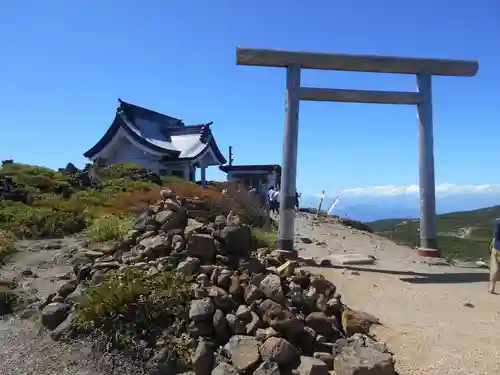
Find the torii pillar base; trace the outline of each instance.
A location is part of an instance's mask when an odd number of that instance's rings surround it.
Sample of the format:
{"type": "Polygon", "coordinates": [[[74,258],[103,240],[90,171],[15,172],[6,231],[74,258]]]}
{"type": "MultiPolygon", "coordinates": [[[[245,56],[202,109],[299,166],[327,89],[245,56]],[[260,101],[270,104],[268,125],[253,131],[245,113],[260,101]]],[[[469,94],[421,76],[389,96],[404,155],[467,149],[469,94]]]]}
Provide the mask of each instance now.
{"type": "Polygon", "coordinates": [[[289,250],[280,249],[276,250],[276,252],[279,256],[285,258],[283,259],[292,260],[297,260],[298,258],[298,252],[295,250],[289,250]]]}
{"type": "Polygon", "coordinates": [[[417,255],[425,257],[440,258],[441,256],[441,252],[439,248],[438,247],[437,240],[435,239],[422,239],[421,241],[421,245],[417,250],[417,255]]]}

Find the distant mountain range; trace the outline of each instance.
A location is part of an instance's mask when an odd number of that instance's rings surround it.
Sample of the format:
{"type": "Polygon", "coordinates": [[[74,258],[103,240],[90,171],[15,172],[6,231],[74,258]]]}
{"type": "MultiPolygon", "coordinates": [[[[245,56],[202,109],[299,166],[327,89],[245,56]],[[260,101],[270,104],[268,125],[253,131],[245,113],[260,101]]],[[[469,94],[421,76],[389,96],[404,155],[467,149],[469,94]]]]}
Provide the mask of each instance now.
{"type": "MultiPolygon", "coordinates": [[[[345,196],[340,195],[340,200],[332,213],[365,222],[388,219],[418,218],[420,215],[420,202],[418,196],[405,195],[386,197],[365,196],[361,197],[345,196]]],[[[437,213],[440,214],[452,212],[466,211],[493,206],[500,204],[500,196],[488,194],[454,194],[437,199],[437,213]]],[[[301,200],[301,206],[317,208],[319,203],[319,198],[311,196],[304,196],[301,200]]],[[[336,197],[327,197],[322,206],[322,210],[327,210],[333,202],[336,197]]]]}
{"type": "MultiPolygon", "coordinates": [[[[500,206],[493,206],[487,208],[443,214],[437,216],[437,241],[444,257],[450,259],[475,260],[488,258],[492,235],[493,223],[496,218],[500,217],[500,206]]],[[[382,236],[386,237],[399,244],[405,245],[414,248],[420,245],[419,224],[419,220],[402,220],[395,219],[391,220],[381,220],[369,223],[370,228],[376,233],[382,236]]]]}

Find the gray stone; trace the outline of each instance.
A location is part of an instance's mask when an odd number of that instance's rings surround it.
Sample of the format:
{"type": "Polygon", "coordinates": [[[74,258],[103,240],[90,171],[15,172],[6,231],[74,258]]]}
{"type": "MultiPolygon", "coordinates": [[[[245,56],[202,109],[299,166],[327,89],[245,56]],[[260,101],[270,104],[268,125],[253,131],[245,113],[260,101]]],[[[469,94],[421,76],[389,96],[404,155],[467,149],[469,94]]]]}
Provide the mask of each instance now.
{"type": "Polygon", "coordinates": [[[243,373],[258,363],[260,358],[257,340],[251,336],[245,336],[235,335],[230,338],[224,349],[228,354],[235,369],[239,372],[243,373]]]}
{"type": "Polygon", "coordinates": [[[257,368],[253,373],[253,375],[280,375],[280,371],[278,366],[275,362],[267,361],[263,361],[257,368]]]}
{"type": "MultiPolygon", "coordinates": [[[[227,288],[230,286],[231,277],[232,275],[232,271],[228,269],[221,269],[218,275],[217,276],[217,280],[216,284],[222,287],[227,288]]],[[[216,256],[219,257],[219,256],[220,255],[216,256]]]]}
{"type": "Polygon", "coordinates": [[[321,360],[313,357],[301,356],[300,359],[300,363],[297,369],[298,375],[329,375],[327,364],[321,360]]]}
{"type": "Polygon", "coordinates": [[[41,321],[44,326],[49,329],[53,330],[66,319],[70,311],[71,305],[59,302],[52,302],[45,306],[41,313],[41,321]]]}
{"type": "Polygon", "coordinates": [[[249,304],[264,297],[265,296],[263,292],[256,286],[252,284],[250,284],[245,287],[244,294],[244,298],[246,303],[249,304]]]}
{"type": "Polygon", "coordinates": [[[230,329],[232,333],[237,335],[245,333],[245,325],[243,321],[233,314],[227,314],[226,317],[227,322],[230,329]]]}
{"type": "Polygon", "coordinates": [[[224,249],[227,253],[242,254],[248,254],[251,250],[251,237],[252,237],[250,228],[246,226],[235,226],[232,225],[224,227],[221,231],[220,236],[222,240],[224,249]]]}
{"type": "Polygon", "coordinates": [[[196,321],[211,321],[214,313],[214,306],[211,299],[207,297],[200,300],[195,300],[191,301],[189,313],[189,319],[196,321]]]}
{"type": "Polygon", "coordinates": [[[212,375],[238,375],[238,373],[234,367],[229,364],[225,362],[221,362],[214,368],[211,374],[212,375]]]}
{"type": "Polygon", "coordinates": [[[331,353],[325,352],[315,352],[313,355],[313,357],[325,362],[330,370],[333,369],[333,365],[334,357],[331,353]]]}
{"type": "Polygon", "coordinates": [[[216,310],[213,317],[213,327],[218,339],[223,342],[226,342],[230,336],[231,333],[229,328],[228,323],[224,314],[221,310],[216,310]]]}
{"type": "Polygon", "coordinates": [[[173,211],[169,210],[159,211],[155,216],[155,219],[158,223],[162,225],[164,224],[176,214],[173,211]]]}
{"type": "Polygon", "coordinates": [[[191,257],[187,257],[187,258],[179,263],[176,269],[177,272],[187,275],[190,275],[196,272],[199,267],[200,264],[200,260],[196,258],[191,257]]]}
{"type": "Polygon", "coordinates": [[[299,356],[297,349],[289,342],[283,338],[275,337],[270,337],[259,347],[259,351],[262,358],[264,360],[276,362],[279,366],[289,364],[299,356]]]}
{"type": "Polygon", "coordinates": [[[375,263],[374,259],[368,256],[360,254],[336,254],[330,256],[330,259],[334,265],[340,266],[355,265],[370,265],[375,263]]]}
{"type": "Polygon", "coordinates": [[[192,359],[193,369],[196,375],[207,375],[211,374],[214,363],[214,352],[208,343],[204,340],[200,340],[198,344],[192,359]]]}
{"type": "Polygon", "coordinates": [[[70,313],[63,322],[58,325],[51,333],[50,335],[53,340],[57,341],[65,339],[67,339],[72,336],[73,330],[73,321],[75,317],[75,313],[70,313]]]}
{"type": "Polygon", "coordinates": [[[215,248],[214,241],[211,235],[207,234],[202,234],[196,233],[191,235],[188,241],[187,246],[187,251],[190,256],[194,256],[204,260],[213,260],[215,255],[215,248]]]}
{"type": "Polygon", "coordinates": [[[73,303],[76,303],[80,301],[83,295],[84,289],[85,288],[81,285],[83,284],[79,284],[73,292],[66,297],[66,301],[69,301],[73,303]]]}
{"type": "Polygon", "coordinates": [[[250,310],[251,317],[251,321],[246,324],[245,329],[247,334],[250,335],[255,335],[256,331],[263,325],[259,317],[255,312],[251,311],[250,310]]]}
{"type": "Polygon", "coordinates": [[[73,280],[70,280],[65,283],[58,289],[58,293],[61,297],[65,298],[69,295],[76,289],[78,284],[77,281],[73,280]]]}
{"type": "Polygon", "coordinates": [[[149,259],[160,257],[165,255],[169,252],[170,248],[169,243],[167,236],[161,235],[156,235],[156,236],[149,238],[149,242],[147,248],[145,249],[145,253],[149,259]]]}
{"type": "Polygon", "coordinates": [[[313,312],[306,317],[305,322],[306,325],[311,328],[317,333],[324,336],[327,340],[334,341],[340,338],[342,334],[337,326],[338,324],[335,317],[327,317],[324,313],[320,312],[313,312]]]}
{"type": "Polygon", "coordinates": [[[244,305],[240,305],[237,310],[235,314],[236,316],[245,322],[246,322],[250,321],[252,317],[251,312],[252,312],[250,308],[249,307],[244,305]]]}
{"type": "Polygon", "coordinates": [[[285,304],[286,300],[284,293],[281,286],[281,278],[277,275],[269,274],[260,282],[259,289],[270,299],[281,304],[285,304]]]}
{"type": "Polygon", "coordinates": [[[383,353],[377,350],[367,347],[353,347],[347,346],[334,358],[334,370],[337,375],[394,375],[395,370],[393,356],[389,353],[383,353]]]}
{"type": "Polygon", "coordinates": [[[262,328],[258,328],[255,333],[255,336],[258,340],[263,341],[264,341],[271,337],[279,337],[280,335],[274,328],[270,327],[263,329],[262,328]]]}
{"type": "Polygon", "coordinates": [[[319,294],[323,294],[327,297],[331,297],[335,294],[336,290],[336,286],[331,282],[322,276],[320,275],[313,275],[315,276],[311,276],[310,281],[311,287],[315,288],[315,289],[319,294]]]}
{"type": "Polygon", "coordinates": [[[99,251],[89,250],[84,250],[83,252],[82,250],[82,255],[88,258],[93,260],[101,257],[105,254],[99,251]]]}

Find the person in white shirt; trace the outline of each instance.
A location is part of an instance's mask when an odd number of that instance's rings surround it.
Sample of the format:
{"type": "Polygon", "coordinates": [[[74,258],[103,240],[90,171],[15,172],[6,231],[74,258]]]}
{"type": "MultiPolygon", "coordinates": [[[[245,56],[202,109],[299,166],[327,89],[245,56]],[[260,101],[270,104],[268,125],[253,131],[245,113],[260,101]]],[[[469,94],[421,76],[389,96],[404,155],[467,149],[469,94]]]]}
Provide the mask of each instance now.
{"type": "Polygon", "coordinates": [[[280,205],[280,192],[278,187],[276,187],[274,193],[273,197],[274,205],[274,209],[276,213],[279,213],[280,205]]]}
{"type": "Polygon", "coordinates": [[[274,198],[273,200],[274,194],[274,188],[272,185],[269,189],[267,196],[268,202],[268,207],[271,212],[274,212],[274,198]]]}

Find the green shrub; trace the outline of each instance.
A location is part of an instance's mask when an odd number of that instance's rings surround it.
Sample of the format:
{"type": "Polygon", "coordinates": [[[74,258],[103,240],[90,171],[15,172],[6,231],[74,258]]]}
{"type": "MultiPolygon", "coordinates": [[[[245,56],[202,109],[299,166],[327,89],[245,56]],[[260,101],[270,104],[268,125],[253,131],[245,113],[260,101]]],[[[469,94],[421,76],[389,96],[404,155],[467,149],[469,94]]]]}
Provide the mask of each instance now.
{"type": "Polygon", "coordinates": [[[180,315],[190,299],[190,279],[176,272],[164,271],[153,274],[131,268],[109,272],[106,280],[90,287],[77,308],[77,326],[84,331],[99,329],[105,333],[115,338],[117,345],[123,345],[132,344],[133,340],[141,335],[166,328],[171,329],[177,324],[184,321],[180,315]]]}
{"type": "Polygon", "coordinates": [[[273,231],[268,231],[263,228],[255,227],[252,230],[252,237],[254,246],[258,248],[266,247],[275,249],[277,246],[277,233],[273,231]]]}
{"type": "Polygon", "coordinates": [[[52,192],[61,194],[64,191],[71,187],[71,178],[53,170],[45,167],[16,163],[4,164],[0,169],[0,175],[7,175],[12,177],[13,181],[19,184],[24,185],[29,189],[42,193],[52,192]]]}
{"type": "Polygon", "coordinates": [[[10,231],[18,237],[35,238],[62,236],[79,232],[87,226],[87,218],[84,212],[79,212],[55,208],[32,206],[28,206],[18,202],[0,201],[0,229],[10,231]]]}
{"type": "Polygon", "coordinates": [[[14,236],[10,233],[6,231],[0,230],[0,265],[4,265],[6,261],[9,255],[10,255],[15,251],[14,242],[14,236]]]}
{"type": "Polygon", "coordinates": [[[120,239],[124,235],[133,228],[134,221],[134,217],[130,216],[118,216],[108,215],[93,220],[87,230],[87,234],[90,240],[97,243],[111,241],[120,239]]]}

